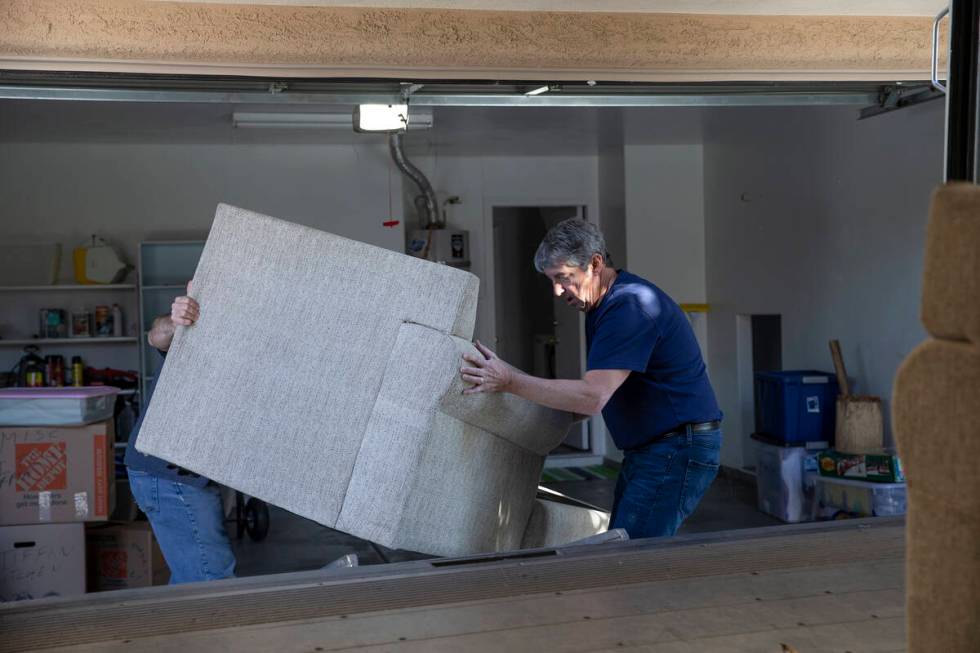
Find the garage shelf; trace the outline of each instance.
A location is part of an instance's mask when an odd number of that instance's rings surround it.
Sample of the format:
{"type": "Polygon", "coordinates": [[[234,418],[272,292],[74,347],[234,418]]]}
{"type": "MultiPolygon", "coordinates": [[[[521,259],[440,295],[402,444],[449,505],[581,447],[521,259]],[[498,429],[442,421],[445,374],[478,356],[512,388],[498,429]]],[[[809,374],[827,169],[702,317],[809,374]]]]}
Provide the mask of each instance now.
{"type": "Polygon", "coordinates": [[[90,284],[86,285],[80,284],[61,284],[59,285],[12,286],[0,286],[0,292],[29,292],[52,291],[90,291],[135,290],[136,284],[90,284]]]}
{"type": "Polygon", "coordinates": [[[42,345],[56,346],[61,345],[68,347],[72,347],[78,345],[90,345],[113,344],[135,343],[138,339],[135,337],[79,337],[77,338],[56,338],[40,339],[36,338],[24,339],[0,339],[0,347],[9,346],[42,345]]]}
{"type": "Polygon", "coordinates": [[[181,290],[186,288],[187,282],[182,283],[162,284],[154,285],[142,286],[142,290],[168,290],[179,289],[181,290]]]}

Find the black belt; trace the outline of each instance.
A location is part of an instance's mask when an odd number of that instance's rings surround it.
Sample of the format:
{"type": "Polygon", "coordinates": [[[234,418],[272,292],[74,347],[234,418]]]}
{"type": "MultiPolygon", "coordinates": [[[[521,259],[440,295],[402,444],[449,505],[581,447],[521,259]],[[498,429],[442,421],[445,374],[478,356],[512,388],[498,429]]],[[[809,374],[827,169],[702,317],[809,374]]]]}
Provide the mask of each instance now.
{"type": "Polygon", "coordinates": [[[650,442],[657,442],[672,437],[686,435],[690,433],[695,433],[711,431],[720,428],[721,424],[721,420],[715,420],[711,421],[695,423],[691,423],[680,426],[675,430],[657,436],[650,442]]]}

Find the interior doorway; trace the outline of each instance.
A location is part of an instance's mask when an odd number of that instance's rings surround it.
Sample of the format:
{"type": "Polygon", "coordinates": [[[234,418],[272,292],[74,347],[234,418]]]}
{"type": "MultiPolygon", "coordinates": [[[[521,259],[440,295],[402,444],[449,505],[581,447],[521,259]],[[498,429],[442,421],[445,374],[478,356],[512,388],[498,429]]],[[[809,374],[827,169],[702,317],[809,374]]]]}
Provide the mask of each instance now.
{"type": "Polygon", "coordinates": [[[757,431],[757,425],[760,420],[759,407],[755,399],[755,372],[782,371],[782,345],[781,314],[760,314],[758,315],[738,315],[736,326],[738,347],[737,352],[738,385],[739,391],[739,416],[743,450],[743,466],[749,469],[755,469],[755,455],[750,436],[757,431]]]}
{"type": "MultiPolygon", "coordinates": [[[[531,374],[545,378],[582,378],[584,356],[584,320],[580,313],[571,309],[555,297],[547,278],[536,271],[533,262],[534,253],[548,229],[562,220],[575,217],[585,218],[585,206],[507,206],[492,208],[495,321],[495,350],[502,359],[531,374]]],[[[587,420],[573,427],[565,441],[554,453],[578,453],[590,451],[590,426],[587,420]]]]}

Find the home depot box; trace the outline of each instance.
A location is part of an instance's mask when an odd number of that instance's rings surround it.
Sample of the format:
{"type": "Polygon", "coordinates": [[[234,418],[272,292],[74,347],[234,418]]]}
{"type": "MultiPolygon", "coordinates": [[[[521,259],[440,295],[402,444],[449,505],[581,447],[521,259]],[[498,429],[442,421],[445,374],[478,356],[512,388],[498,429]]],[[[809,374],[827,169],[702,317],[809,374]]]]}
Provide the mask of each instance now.
{"type": "Polygon", "coordinates": [[[88,567],[88,591],[99,591],[143,587],[166,584],[169,580],[170,573],[149,524],[145,521],[135,523],[90,526],[86,532],[88,567]]]}
{"type": "Polygon", "coordinates": [[[0,427],[0,525],[106,520],[112,509],[114,500],[114,486],[112,468],[113,433],[111,420],[81,426],[65,427],[0,427]]]}
{"type": "Polygon", "coordinates": [[[81,594],[85,592],[85,546],[84,523],[69,524],[41,524],[0,527],[0,602],[55,596],[81,594]]]}

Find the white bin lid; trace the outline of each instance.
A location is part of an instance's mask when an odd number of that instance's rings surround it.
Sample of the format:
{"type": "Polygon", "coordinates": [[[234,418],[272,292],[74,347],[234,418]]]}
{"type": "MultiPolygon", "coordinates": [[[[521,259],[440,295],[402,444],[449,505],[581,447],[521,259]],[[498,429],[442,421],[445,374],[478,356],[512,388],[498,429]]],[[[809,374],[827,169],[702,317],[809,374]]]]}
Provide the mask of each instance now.
{"type": "Polygon", "coordinates": [[[0,388],[0,400],[50,399],[85,399],[118,394],[120,389],[112,386],[87,386],[83,387],[53,387],[31,388],[0,388]]]}

